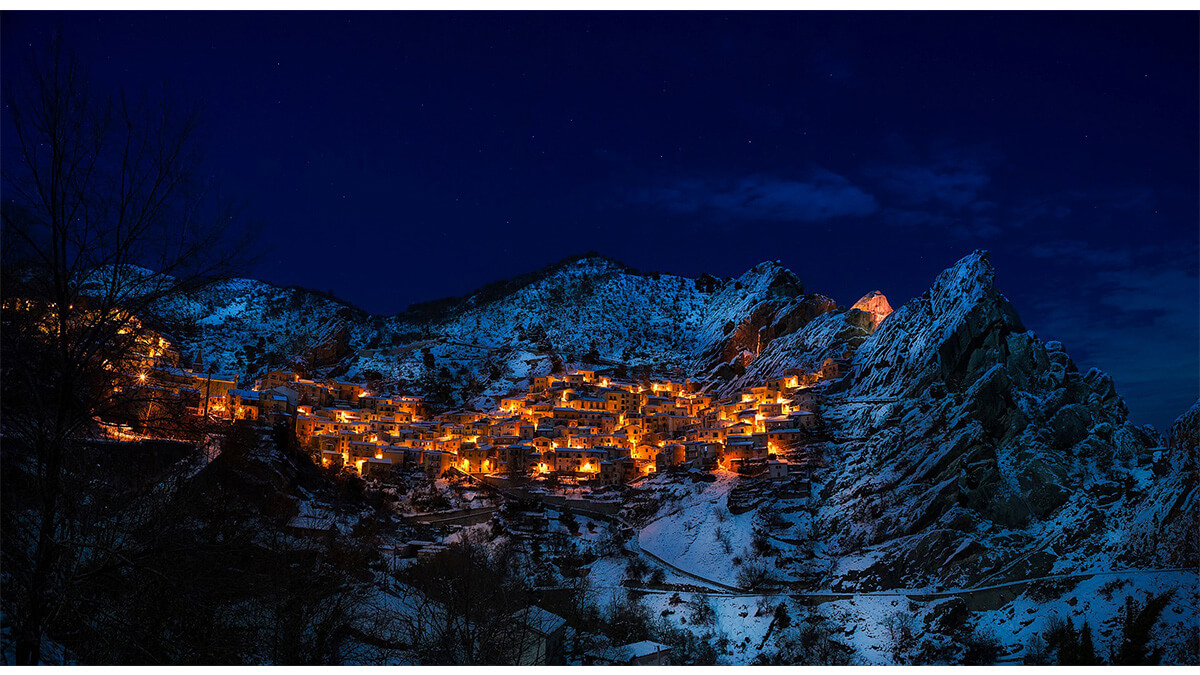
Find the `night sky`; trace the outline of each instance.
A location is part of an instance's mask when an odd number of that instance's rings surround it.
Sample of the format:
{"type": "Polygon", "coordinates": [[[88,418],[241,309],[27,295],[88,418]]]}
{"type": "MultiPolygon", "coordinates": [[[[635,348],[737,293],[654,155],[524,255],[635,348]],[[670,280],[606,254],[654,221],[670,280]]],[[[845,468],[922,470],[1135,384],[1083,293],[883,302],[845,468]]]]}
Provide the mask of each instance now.
{"type": "Polygon", "coordinates": [[[5,13],[2,18],[3,79],[18,77],[22,53],[55,31],[90,68],[97,89],[141,92],[161,86],[203,102],[205,168],[213,183],[245,204],[244,218],[262,224],[263,259],[247,274],[271,282],[328,290],[372,312],[393,313],[415,302],[456,295],[589,249],[647,271],[732,276],[763,260],[781,260],[813,290],[845,304],[878,287],[896,307],[924,291],[938,272],[976,248],[990,249],[1001,289],[1043,340],[1061,339],[1082,370],[1095,365],[1112,374],[1136,421],[1164,427],[1197,398],[1200,367],[1198,22],[1197,13],[503,13],[5,13]]]}

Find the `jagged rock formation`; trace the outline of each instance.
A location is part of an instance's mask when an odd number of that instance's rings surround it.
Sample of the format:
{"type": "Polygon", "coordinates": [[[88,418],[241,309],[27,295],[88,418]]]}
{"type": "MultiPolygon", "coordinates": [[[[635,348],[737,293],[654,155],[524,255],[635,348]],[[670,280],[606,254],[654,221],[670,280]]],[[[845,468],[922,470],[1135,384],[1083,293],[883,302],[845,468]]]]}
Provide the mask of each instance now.
{"type": "Polygon", "coordinates": [[[880,323],[892,313],[893,309],[890,305],[886,297],[881,291],[876,290],[869,293],[858,300],[852,307],[853,309],[865,312],[871,316],[871,330],[876,329],[880,323]]]}
{"type": "Polygon", "coordinates": [[[1149,464],[1161,440],[1152,428],[1131,425],[1110,377],[1094,369],[1081,375],[1058,342],[1044,343],[1023,327],[1013,306],[994,288],[995,273],[985,252],[976,252],[941,274],[927,293],[900,308],[854,350],[852,381],[828,412],[844,439],[829,449],[840,458],[826,487],[822,523],[836,550],[844,554],[842,585],[864,587],[961,583],[1010,578],[1146,557],[1140,538],[1146,534],[1146,511],[1179,512],[1162,504],[1149,464]]]}

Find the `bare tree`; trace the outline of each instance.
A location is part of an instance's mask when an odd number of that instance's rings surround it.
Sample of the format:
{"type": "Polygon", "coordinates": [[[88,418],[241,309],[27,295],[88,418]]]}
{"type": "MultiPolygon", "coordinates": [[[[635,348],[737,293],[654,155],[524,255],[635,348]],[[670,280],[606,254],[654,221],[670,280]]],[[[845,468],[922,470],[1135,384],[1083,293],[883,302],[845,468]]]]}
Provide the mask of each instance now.
{"type": "Polygon", "coordinates": [[[30,50],[26,74],[7,81],[3,99],[12,124],[3,155],[3,277],[0,291],[3,301],[3,470],[6,488],[22,482],[20,491],[5,490],[3,514],[4,612],[13,624],[18,664],[39,663],[48,622],[69,600],[64,581],[77,561],[99,554],[81,534],[88,486],[83,442],[94,433],[96,416],[129,404],[131,393],[139,390],[136,366],[154,353],[145,349],[155,335],[156,309],[231,273],[249,241],[230,208],[198,180],[194,140],[198,119],[195,110],[174,105],[169,99],[97,98],[91,93],[86,74],[57,41],[43,52],[30,50]]]}
{"type": "Polygon", "coordinates": [[[421,658],[432,664],[489,665],[518,665],[531,651],[536,639],[536,614],[531,608],[528,580],[524,578],[525,565],[510,546],[494,547],[469,539],[453,545],[433,558],[410,566],[401,574],[397,592],[402,609],[395,614],[396,621],[421,658]]]}

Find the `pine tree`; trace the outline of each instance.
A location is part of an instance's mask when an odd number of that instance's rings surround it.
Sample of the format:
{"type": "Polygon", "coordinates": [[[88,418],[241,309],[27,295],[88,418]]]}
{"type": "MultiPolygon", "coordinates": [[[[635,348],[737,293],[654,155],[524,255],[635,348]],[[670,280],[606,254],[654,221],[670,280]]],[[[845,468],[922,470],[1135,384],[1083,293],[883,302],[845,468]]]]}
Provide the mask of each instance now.
{"type": "Polygon", "coordinates": [[[1121,613],[1122,625],[1121,639],[1112,655],[1111,661],[1113,665],[1157,665],[1162,657],[1160,650],[1150,648],[1149,644],[1151,632],[1160,615],[1173,596],[1175,591],[1170,591],[1159,596],[1151,598],[1142,606],[1131,596],[1127,596],[1126,601],[1121,613]]]}
{"type": "Polygon", "coordinates": [[[1066,624],[1062,629],[1058,636],[1057,661],[1059,665],[1076,665],[1080,664],[1080,650],[1079,635],[1074,626],[1073,621],[1068,620],[1066,624]]]}
{"type": "Polygon", "coordinates": [[[1080,631],[1078,658],[1078,665],[1103,665],[1103,660],[1098,657],[1095,651],[1090,627],[1086,619],[1085,619],[1080,631]]]}

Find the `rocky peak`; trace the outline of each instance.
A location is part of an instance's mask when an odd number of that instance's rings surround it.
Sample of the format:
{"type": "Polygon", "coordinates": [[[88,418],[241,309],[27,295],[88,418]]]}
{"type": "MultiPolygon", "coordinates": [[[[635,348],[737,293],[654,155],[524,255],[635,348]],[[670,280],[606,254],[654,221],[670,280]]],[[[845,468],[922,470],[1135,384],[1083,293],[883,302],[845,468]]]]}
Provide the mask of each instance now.
{"type": "Polygon", "coordinates": [[[995,271],[987,251],[977,250],[963,258],[937,276],[929,292],[929,296],[935,312],[941,314],[954,312],[958,308],[975,304],[996,294],[994,283],[995,279],[995,271]]]}
{"type": "Polygon", "coordinates": [[[803,285],[798,277],[779,261],[765,261],[756,265],[736,279],[744,287],[753,291],[765,291],[769,290],[777,292],[786,291],[784,294],[792,296],[803,294],[803,285]]]}
{"type": "Polygon", "coordinates": [[[888,316],[894,311],[890,305],[886,297],[881,291],[875,290],[865,295],[856,302],[852,308],[866,313],[870,318],[870,325],[872,331],[888,316]]]}
{"type": "Polygon", "coordinates": [[[1169,448],[1175,464],[1194,471],[1197,458],[1197,453],[1200,446],[1200,399],[1176,420],[1169,431],[1169,448]]]}

